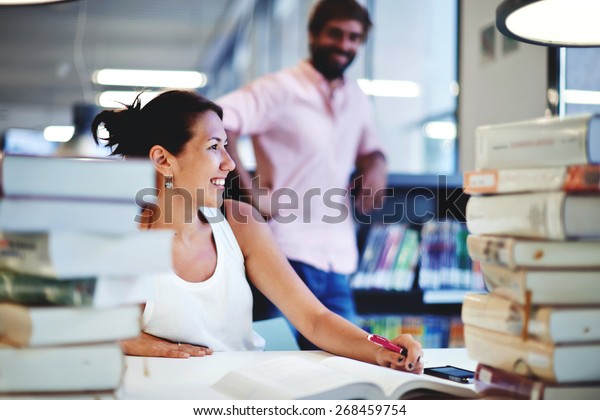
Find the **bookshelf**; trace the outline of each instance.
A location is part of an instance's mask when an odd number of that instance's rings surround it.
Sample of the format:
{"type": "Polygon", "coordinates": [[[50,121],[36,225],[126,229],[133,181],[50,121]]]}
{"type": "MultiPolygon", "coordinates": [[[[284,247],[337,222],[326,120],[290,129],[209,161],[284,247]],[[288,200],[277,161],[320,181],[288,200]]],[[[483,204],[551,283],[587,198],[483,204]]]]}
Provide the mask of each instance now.
{"type": "MultiPolygon", "coordinates": [[[[453,231],[452,235],[465,235],[460,237],[450,237],[451,241],[462,243],[466,237],[465,212],[468,196],[462,192],[462,174],[443,175],[392,174],[389,178],[389,189],[384,206],[369,216],[356,214],[358,242],[361,258],[358,276],[361,270],[366,249],[373,247],[373,239],[369,237],[374,228],[385,231],[397,228],[389,226],[399,225],[418,233],[417,260],[413,266],[414,276],[404,290],[392,290],[398,286],[393,285],[387,288],[384,281],[377,277],[374,283],[360,279],[353,291],[360,325],[368,331],[385,335],[396,335],[401,332],[411,333],[429,347],[463,346],[463,341],[460,314],[463,297],[468,291],[481,289],[482,285],[476,270],[474,281],[447,281],[455,273],[436,271],[436,263],[424,261],[421,255],[424,237],[435,237],[437,226],[458,226],[459,233],[453,231]],[[421,288],[421,282],[425,283],[426,273],[430,280],[428,288],[421,288]],[[437,284],[431,284],[431,277],[435,278],[437,284]],[[447,223],[436,224],[443,221],[447,223]]],[[[383,242],[375,243],[375,247],[385,247],[385,238],[383,242]]],[[[386,276],[392,277],[399,274],[390,273],[386,276]]]]}

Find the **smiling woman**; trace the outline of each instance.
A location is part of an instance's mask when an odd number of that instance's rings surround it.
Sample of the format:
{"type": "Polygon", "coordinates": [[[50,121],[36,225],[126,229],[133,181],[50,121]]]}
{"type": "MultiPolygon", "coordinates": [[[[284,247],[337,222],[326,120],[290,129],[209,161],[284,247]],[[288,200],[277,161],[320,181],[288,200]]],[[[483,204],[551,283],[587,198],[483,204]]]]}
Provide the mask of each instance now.
{"type": "Polygon", "coordinates": [[[126,354],[182,358],[208,355],[215,351],[258,350],[264,348],[264,341],[252,328],[252,296],[249,280],[278,307],[302,334],[324,350],[341,355],[398,369],[421,373],[423,368],[421,345],[408,335],[396,337],[393,343],[407,349],[406,356],[379,347],[368,341],[366,332],[325,308],[300,279],[280,250],[264,219],[248,204],[222,199],[226,175],[236,167],[225,148],[227,144],[220,106],[190,91],[169,91],[160,95],[142,108],[139,100],[119,111],[102,111],[93,122],[94,139],[98,141],[97,131],[102,124],[109,134],[105,140],[113,155],[149,157],[158,173],[158,197],[154,206],[147,209],[141,224],[142,229],[171,229],[175,231],[172,271],[155,276],[155,297],[145,305],[143,317],[143,335],[121,343],[126,354]],[[221,204],[227,217],[222,217],[221,204]]]}

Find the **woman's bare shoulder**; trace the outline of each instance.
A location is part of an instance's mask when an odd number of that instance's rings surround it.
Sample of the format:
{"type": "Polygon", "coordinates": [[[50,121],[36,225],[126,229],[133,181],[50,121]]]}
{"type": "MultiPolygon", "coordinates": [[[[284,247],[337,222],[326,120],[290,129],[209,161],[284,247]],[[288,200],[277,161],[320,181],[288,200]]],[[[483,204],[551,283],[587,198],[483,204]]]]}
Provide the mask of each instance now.
{"type": "Polygon", "coordinates": [[[251,205],[245,202],[229,199],[224,200],[225,216],[234,231],[251,231],[261,227],[261,226],[266,227],[267,225],[265,220],[257,209],[256,209],[251,205]]]}
{"type": "Polygon", "coordinates": [[[252,253],[252,249],[258,244],[265,246],[271,242],[271,232],[265,220],[260,213],[251,205],[247,203],[235,200],[224,200],[224,206],[226,218],[242,250],[243,254],[247,257],[252,253]]]}

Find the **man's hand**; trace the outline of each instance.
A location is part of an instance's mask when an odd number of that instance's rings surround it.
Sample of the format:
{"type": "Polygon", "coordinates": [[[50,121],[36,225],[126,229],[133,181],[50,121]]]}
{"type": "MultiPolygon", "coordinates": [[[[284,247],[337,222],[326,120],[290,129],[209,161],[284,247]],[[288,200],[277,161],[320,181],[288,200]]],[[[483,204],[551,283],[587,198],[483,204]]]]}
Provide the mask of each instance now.
{"type": "Polygon", "coordinates": [[[142,332],[138,337],[128,340],[123,340],[120,342],[121,348],[125,354],[133,356],[159,357],[178,358],[200,357],[212,354],[213,350],[206,347],[182,343],[176,343],[142,332]]]}
{"type": "Polygon", "coordinates": [[[354,181],[357,191],[355,198],[355,206],[358,211],[364,214],[370,213],[376,208],[382,208],[384,198],[387,185],[387,165],[384,157],[381,152],[377,151],[369,154],[358,157],[356,162],[357,172],[357,176],[354,181]]]}

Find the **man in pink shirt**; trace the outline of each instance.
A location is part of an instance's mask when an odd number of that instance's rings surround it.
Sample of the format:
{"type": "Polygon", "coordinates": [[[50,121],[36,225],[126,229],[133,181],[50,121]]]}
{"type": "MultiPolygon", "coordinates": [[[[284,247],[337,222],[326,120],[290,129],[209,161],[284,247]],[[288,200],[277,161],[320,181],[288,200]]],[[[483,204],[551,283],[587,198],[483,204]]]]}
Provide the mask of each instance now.
{"type": "MultiPolygon", "coordinates": [[[[224,122],[230,145],[229,151],[237,166],[236,170],[243,191],[267,219],[282,249],[293,267],[313,292],[328,308],[350,320],[356,315],[348,278],[357,268],[358,256],[353,215],[350,205],[350,188],[356,188],[355,205],[360,212],[366,213],[381,206],[387,179],[387,170],[382,146],[375,132],[370,103],[354,81],[343,76],[367,36],[371,24],[367,10],[354,0],[321,0],[313,9],[309,23],[310,58],[294,67],[265,76],[217,100],[224,110],[224,122]],[[255,179],[242,166],[235,147],[239,135],[249,135],[252,139],[257,165],[255,179]],[[350,178],[353,173],[358,177],[354,183],[350,178]]],[[[299,335],[298,340],[301,348],[314,348],[299,335]]]]}

